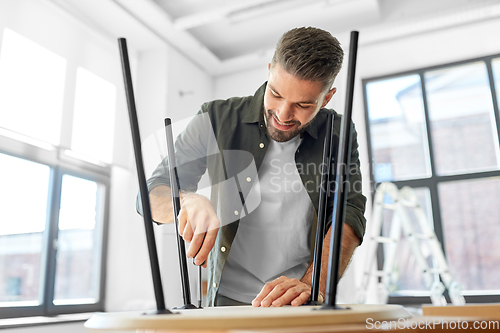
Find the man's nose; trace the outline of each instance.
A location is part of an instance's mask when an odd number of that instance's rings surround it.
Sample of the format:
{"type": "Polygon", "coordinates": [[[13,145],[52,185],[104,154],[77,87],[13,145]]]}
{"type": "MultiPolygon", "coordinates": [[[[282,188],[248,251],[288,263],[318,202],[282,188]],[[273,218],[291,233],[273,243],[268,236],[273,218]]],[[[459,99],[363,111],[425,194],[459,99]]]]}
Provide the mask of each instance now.
{"type": "Polygon", "coordinates": [[[279,109],[279,111],[277,114],[278,117],[280,122],[285,123],[292,120],[293,118],[293,109],[291,104],[284,102],[279,109]]]}

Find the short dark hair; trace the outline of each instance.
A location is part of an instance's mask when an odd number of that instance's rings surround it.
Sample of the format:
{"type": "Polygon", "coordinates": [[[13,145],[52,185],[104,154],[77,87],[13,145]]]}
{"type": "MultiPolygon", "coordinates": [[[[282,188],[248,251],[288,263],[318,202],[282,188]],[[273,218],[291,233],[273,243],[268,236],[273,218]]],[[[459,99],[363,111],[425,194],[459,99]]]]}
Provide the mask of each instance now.
{"type": "Polygon", "coordinates": [[[309,27],[295,28],[283,34],[278,43],[271,64],[272,68],[277,62],[284,70],[300,79],[323,82],[323,89],[330,89],[335,79],[341,68],[344,54],[339,41],[328,32],[319,28],[309,27]]]}

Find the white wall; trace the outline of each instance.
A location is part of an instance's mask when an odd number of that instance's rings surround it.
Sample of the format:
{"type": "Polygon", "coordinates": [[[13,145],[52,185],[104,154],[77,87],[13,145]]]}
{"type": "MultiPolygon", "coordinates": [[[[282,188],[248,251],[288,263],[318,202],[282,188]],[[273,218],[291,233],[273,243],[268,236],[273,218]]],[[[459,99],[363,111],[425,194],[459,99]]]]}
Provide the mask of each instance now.
{"type": "Polygon", "coordinates": [[[263,62],[259,67],[254,69],[235,73],[215,78],[214,83],[214,95],[215,99],[225,99],[236,96],[244,96],[253,95],[258,88],[267,80],[268,74],[267,62],[263,62]]]}
{"type": "Polygon", "coordinates": [[[171,118],[173,122],[179,121],[195,115],[199,111],[201,104],[214,99],[213,79],[212,76],[192,63],[188,58],[173,48],[169,48],[168,77],[169,75],[168,88],[168,103],[166,113],[171,118]]]}

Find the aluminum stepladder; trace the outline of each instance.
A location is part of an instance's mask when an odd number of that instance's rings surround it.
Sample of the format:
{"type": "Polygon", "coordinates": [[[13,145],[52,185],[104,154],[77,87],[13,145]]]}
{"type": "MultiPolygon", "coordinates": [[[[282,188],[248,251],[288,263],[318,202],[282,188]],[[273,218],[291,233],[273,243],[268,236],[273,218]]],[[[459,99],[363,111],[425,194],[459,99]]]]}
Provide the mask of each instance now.
{"type": "Polygon", "coordinates": [[[406,186],[399,190],[395,184],[386,182],[380,184],[377,188],[374,201],[370,233],[366,240],[368,242],[361,286],[358,290],[357,299],[358,303],[365,303],[370,277],[374,275],[381,279],[377,286],[377,302],[383,304],[387,303],[389,294],[397,288],[398,273],[396,263],[396,255],[403,232],[409,244],[411,252],[415,257],[423,275],[425,285],[431,294],[432,305],[447,305],[443,292],[447,289],[451,300],[454,305],[462,305],[466,303],[462,293],[462,286],[452,278],[447,262],[444,256],[441,244],[438,240],[418,199],[414,190],[406,186]],[[372,266],[377,258],[378,243],[384,244],[384,263],[382,271],[372,272],[372,266]],[[382,237],[381,232],[383,224],[383,217],[385,209],[393,211],[389,235],[388,237],[382,237]],[[422,252],[419,240],[424,240],[428,242],[435,268],[430,267],[422,252]],[[410,208],[414,213],[422,233],[416,233],[409,215],[410,208]]]}

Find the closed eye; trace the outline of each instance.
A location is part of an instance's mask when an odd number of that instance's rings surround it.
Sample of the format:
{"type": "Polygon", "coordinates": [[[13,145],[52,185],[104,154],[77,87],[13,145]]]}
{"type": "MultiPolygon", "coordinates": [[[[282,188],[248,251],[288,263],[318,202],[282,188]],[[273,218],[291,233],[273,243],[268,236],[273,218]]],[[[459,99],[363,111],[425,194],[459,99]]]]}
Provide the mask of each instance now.
{"type": "Polygon", "coordinates": [[[270,90],[270,91],[274,98],[281,98],[281,96],[277,94],[272,90],[270,90]]]}

